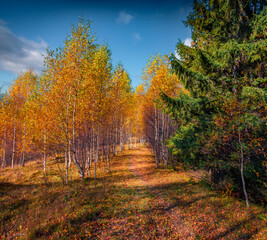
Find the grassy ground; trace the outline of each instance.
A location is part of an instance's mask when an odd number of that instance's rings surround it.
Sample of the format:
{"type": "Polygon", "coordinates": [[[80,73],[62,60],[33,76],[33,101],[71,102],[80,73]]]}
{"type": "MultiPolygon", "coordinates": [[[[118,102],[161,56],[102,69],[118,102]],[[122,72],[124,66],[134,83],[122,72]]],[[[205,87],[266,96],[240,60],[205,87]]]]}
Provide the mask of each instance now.
{"type": "Polygon", "coordinates": [[[23,168],[1,170],[0,175],[0,237],[10,239],[160,239],[266,239],[266,213],[263,208],[253,205],[247,210],[245,204],[231,197],[220,195],[206,188],[194,178],[195,174],[191,172],[154,169],[154,159],[147,147],[134,150],[128,150],[114,158],[112,162],[112,173],[106,174],[103,166],[96,180],[88,178],[82,183],[75,168],[72,169],[70,183],[63,186],[59,173],[63,166],[52,161],[49,162],[47,173],[43,173],[41,163],[32,163],[23,168]]]}

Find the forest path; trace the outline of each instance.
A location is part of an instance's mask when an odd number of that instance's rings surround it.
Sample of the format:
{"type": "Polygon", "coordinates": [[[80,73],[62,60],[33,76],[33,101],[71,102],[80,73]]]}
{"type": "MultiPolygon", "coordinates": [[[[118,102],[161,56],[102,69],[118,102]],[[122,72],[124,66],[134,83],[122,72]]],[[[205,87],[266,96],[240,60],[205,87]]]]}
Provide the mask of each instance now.
{"type": "Polygon", "coordinates": [[[191,227],[187,222],[183,220],[183,216],[173,198],[178,196],[170,196],[166,188],[174,188],[177,183],[184,184],[189,180],[189,174],[183,172],[179,173],[171,170],[155,169],[155,161],[154,156],[148,148],[139,148],[125,151],[120,157],[120,164],[115,163],[113,172],[118,173],[124,172],[118,183],[119,189],[122,193],[124,197],[129,198],[128,202],[125,202],[123,213],[117,218],[110,221],[105,228],[105,231],[97,236],[102,239],[195,239],[195,235],[191,227]]]}
{"type": "Polygon", "coordinates": [[[0,171],[0,239],[14,239],[19,235],[23,239],[131,239],[243,239],[267,239],[266,224],[266,211],[261,207],[251,204],[251,208],[247,209],[244,202],[215,192],[193,178],[199,173],[180,169],[176,171],[163,169],[161,165],[156,170],[154,156],[148,148],[140,147],[136,149],[126,150],[111,159],[111,172],[107,173],[107,167],[105,161],[100,160],[96,179],[88,177],[82,182],[76,167],[71,168],[69,184],[62,184],[60,175],[64,166],[64,162],[60,163],[50,160],[47,165],[47,172],[43,173],[41,164],[34,162],[27,164],[24,168],[8,169],[0,171]]]}
{"type": "Polygon", "coordinates": [[[147,216],[154,225],[154,237],[158,237],[161,239],[165,238],[182,239],[195,239],[195,235],[191,227],[187,223],[177,205],[169,198],[167,188],[173,184],[184,184],[190,179],[189,175],[184,172],[179,174],[175,172],[175,177],[171,174],[173,176],[167,176],[166,173],[174,173],[173,171],[168,171],[161,169],[155,169],[155,159],[150,149],[144,148],[136,150],[133,150],[132,155],[129,160],[128,168],[139,181],[141,186],[147,189],[151,197],[147,211],[147,216]]]}
{"type": "MultiPolygon", "coordinates": [[[[231,198],[224,198],[212,191],[209,191],[200,186],[194,176],[199,174],[189,171],[179,170],[179,171],[156,169],[154,156],[149,148],[139,148],[126,151],[114,159],[113,168],[114,179],[117,179],[117,195],[120,196],[116,205],[117,211],[117,216],[109,220],[108,224],[105,223],[104,231],[96,233],[97,238],[104,239],[214,239],[240,239],[240,236],[249,239],[258,232],[260,228],[252,230],[251,224],[257,219],[251,218],[250,211],[241,213],[244,209],[244,205],[231,198]],[[234,216],[236,210],[240,213],[234,216]]],[[[261,232],[256,239],[264,239],[265,234],[261,232]]]]}

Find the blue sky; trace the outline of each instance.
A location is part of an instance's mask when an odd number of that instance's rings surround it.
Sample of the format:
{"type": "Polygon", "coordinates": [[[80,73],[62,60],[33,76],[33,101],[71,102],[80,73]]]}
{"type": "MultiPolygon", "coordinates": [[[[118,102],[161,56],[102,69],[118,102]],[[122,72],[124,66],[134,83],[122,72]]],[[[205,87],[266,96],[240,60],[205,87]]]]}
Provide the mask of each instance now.
{"type": "Polygon", "coordinates": [[[190,29],[185,27],[182,21],[185,20],[191,9],[192,1],[180,0],[151,1],[131,0],[120,1],[118,0],[110,1],[106,0],[92,1],[80,0],[72,1],[74,0],[18,1],[8,1],[0,0],[0,84],[3,88],[2,91],[5,91],[12,81],[17,77],[18,73],[24,70],[28,67],[32,67],[36,72],[41,73],[43,62],[42,55],[47,47],[54,49],[58,47],[63,46],[66,35],[70,32],[71,24],[77,24],[80,16],[93,21],[93,30],[97,37],[99,43],[104,43],[108,45],[112,53],[112,61],[114,66],[119,63],[123,64],[130,76],[134,88],[141,83],[141,74],[150,56],[160,53],[163,54],[169,54],[175,51],[176,44],[179,39],[189,44],[191,33],[190,29]]]}

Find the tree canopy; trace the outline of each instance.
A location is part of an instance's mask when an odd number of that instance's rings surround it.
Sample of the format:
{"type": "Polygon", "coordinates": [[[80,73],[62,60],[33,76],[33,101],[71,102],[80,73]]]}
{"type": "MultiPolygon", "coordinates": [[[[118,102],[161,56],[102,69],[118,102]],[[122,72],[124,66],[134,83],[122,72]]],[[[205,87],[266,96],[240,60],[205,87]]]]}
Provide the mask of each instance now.
{"type": "Polygon", "coordinates": [[[230,181],[233,190],[241,184],[245,196],[246,194],[246,184],[251,195],[263,194],[264,184],[266,177],[265,165],[266,161],[266,119],[266,105],[267,95],[266,84],[267,40],[266,36],[267,30],[266,24],[267,10],[265,1],[218,1],[208,0],[204,1],[195,1],[193,7],[194,11],[187,17],[186,25],[191,27],[193,41],[190,47],[186,46],[181,42],[176,45],[180,60],[172,54],[171,61],[173,71],[178,75],[180,80],[190,94],[182,94],[175,98],[170,98],[163,90],[162,98],[167,105],[168,109],[177,120],[180,127],[167,144],[177,154],[180,160],[189,165],[202,168],[208,168],[212,169],[215,182],[230,181]],[[237,174],[239,169],[242,174],[237,174]]]}

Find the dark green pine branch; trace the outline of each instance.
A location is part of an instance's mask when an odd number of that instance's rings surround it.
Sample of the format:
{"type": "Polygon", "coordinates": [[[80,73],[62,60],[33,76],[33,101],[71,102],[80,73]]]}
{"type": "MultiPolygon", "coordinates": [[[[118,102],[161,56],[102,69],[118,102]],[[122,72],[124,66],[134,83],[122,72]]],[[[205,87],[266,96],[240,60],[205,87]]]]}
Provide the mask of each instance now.
{"type": "Polygon", "coordinates": [[[179,77],[181,81],[185,87],[187,89],[195,96],[204,95],[209,92],[210,88],[211,82],[207,77],[198,72],[196,72],[184,66],[183,63],[176,58],[172,56],[171,58],[171,62],[172,68],[174,71],[179,77]]]}

